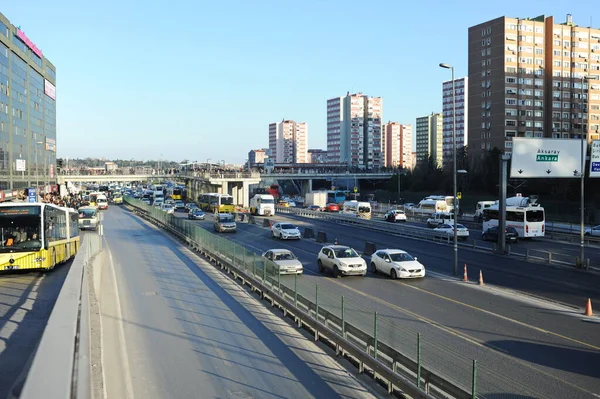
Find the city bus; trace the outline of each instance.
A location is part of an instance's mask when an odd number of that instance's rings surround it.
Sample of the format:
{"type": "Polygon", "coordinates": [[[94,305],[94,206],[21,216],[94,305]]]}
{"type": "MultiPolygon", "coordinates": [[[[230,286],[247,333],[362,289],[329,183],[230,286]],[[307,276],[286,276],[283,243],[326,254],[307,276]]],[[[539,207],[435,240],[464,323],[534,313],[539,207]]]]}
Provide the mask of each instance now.
{"type": "MultiPolygon", "coordinates": [[[[519,206],[511,205],[510,199],[507,199],[506,214],[506,226],[516,228],[520,238],[541,237],[545,236],[545,212],[543,207],[535,203],[525,203],[519,206]]],[[[499,222],[499,208],[497,203],[483,210],[483,222],[482,229],[485,233],[489,227],[498,226],[499,222]]]]}
{"type": "Polygon", "coordinates": [[[343,201],[346,201],[348,197],[348,191],[343,191],[339,190],[335,191],[329,190],[327,192],[327,204],[332,203],[341,204],[345,202],[343,201]]]}
{"type": "Polygon", "coordinates": [[[227,194],[209,193],[201,194],[198,198],[199,207],[205,211],[209,211],[215,213],[230,213],[234,211],[233,196],[227,194]]]}
{"type": "Polygon", "coordinates": [[[73,209],[42,203],[2,203],[0,207],[0,271],[31,269],[40,269],[51,270],[58,264],[63,263],[75,256],[80,246],[79,225],[79,214],[73,209]]]}
{"type": "Polygon", "coordinates": [[[167,190],[167,195],[171,197],[171,199],[176,200],[184,200],[184,189],[180,187],[174,186],[176,187],[169,187],[167,190]]]}

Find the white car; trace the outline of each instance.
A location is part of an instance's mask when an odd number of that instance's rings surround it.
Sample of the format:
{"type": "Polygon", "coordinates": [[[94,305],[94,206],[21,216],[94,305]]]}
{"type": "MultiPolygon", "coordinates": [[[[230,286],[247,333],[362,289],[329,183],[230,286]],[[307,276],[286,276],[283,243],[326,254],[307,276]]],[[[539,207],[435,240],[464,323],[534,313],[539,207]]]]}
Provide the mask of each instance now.
{"type": "Polygon", "coordinates": [[[373,273],[381,272],[388,275],[393,279],[400,278],[421,278],[425,276],[425,267],[414,257],[402,250],[398,249],[382,249],[384,250],[379,250],[372,254],[370,266],[373,273]]]}
{"type": "Polygon", "coordinates": [[[301,235],[300,230],[294,225],[290,223],[275,223],[271,228],[271,238],[277,238],[285,240],[290,239],[300,239],[301,235]]]}
{"type": "Polygon", "coordinates": [[[585,229],[584,234],[587,236],[591,236],[596,237],[600,236],[600,225],[599,225],[592,228],[585,229]]]}
{"type": "Polygon", "coordinates": [[[445,212],[437,212],[433,214],[427,219],[427,227],[431,228],[435,228],[441,224],[446,224],[453,225],[454,221],[453,216],[453,214],[445,212]]]}
{"type": "Polygon", "coordinates": [[[164,211],[169,214],[175,213],[174,212],[175,208],[174,207],[172,204],[168,203],[165,203],[161,205],[160,209],[164,211]]]}
{"type": "Polygon", "coordinates": [[[397,210],[393,209],[388,211],[388,212],[384,214],[384,220],[388,220],[388,219],[392,214],[394,217],[394,221],[397,222],[406,222],[407,218],[405,212],[402,210],[397,210]]]}
{"type": "Polygon", "coordinates": [[[286,249],[271,249],[262,254],[263,260],[268,260],[273,262],[279,270],[279,274],[302,274],[303,270],[303,265],[295,255],[290,251],[286,249]]]}
{"type": "Polygon", "coordinates": [[[319,272],[323,273],[327,269],[331,270],[335,278],[347,275],[356,275],[365,276],[367,272],[367,265],[365,260],[352,248],[346,246],[336,245],[330,245],[322,248],[319,253],[317,262],[319,272]]]}
{"type": "MultiPolygon", "coordinates": [[[[454,233],[453,225],[448,224],[444,223],[433,229],[434,232],[437,237],[453,237],[453,231],[454,233]]],[[[461,224],[457,224],[457,235],[458,239],[468,240],[469,235],[469,230],[465,226],[461,224]]]]}

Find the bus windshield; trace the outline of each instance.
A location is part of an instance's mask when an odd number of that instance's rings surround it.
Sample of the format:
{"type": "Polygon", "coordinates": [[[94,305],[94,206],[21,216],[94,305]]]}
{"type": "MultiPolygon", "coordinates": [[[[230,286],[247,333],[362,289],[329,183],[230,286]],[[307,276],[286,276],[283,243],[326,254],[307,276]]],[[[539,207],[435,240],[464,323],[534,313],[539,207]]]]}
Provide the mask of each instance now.
{"type": "Polygon", "coordinates": [[[543,222],[544,220],[544,211],[542,210],[528,210],[526,213],[526,220],[529,222],[543,222]]]}
{"type": "Polygon", "coordinates": [[[39,206],[29,207],[21,207],[16,206],[12,207],[4,207],[0,209],[0,252],[19,252],[36,251],[41,249],[42,243],[40,237],[40,233],[41,219],[39,206]]]}
{"type": "Polygon", "coordinates": [[[221,197],[221,205],[232,205],[233,203],[233,197],[226,196],[228,197],[221,197]]]}

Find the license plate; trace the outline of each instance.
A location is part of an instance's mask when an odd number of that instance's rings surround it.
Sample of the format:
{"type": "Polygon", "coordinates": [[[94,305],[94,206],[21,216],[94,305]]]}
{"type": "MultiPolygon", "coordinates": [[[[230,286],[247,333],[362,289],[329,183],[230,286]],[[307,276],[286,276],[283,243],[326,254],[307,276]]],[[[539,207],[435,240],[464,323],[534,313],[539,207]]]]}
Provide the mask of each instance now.
{"type": "Polygon", "coordinates": [[[88,220],[84,220],[83,224],[85,225],[89,225],[90,223],[90,221],[88,220]]]}
{"type": "Polygon", "coordinates": [[[20,268],[17,266],[12,265],[14,266],[5,266],[5,268],[3,269],[8,270],[17,270],[20,268]]]}

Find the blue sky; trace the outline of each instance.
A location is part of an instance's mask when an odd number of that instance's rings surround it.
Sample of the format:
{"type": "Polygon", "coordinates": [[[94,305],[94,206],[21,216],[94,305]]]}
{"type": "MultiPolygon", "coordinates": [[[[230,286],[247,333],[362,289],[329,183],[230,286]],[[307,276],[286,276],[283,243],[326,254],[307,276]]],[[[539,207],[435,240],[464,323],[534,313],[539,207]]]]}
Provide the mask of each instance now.
{"type": "Polygon", "coordinates": [[[243,163],[250,149],[268,147],[268,124],[284,118],[307,122],[309,126],[309,148],[326,148],[326,100],[349,91],[384,97],[384,120],[414,124],[415,118],[441,109],[441,82],[450,78],[449,71],[439,68],[439,62],[454,64],[457,78],[467,74],[467,32],[469,27],[499,16],[526,17],[553,15],[561,23],[570,12],[578,25],[600,27],[600,8],[594,0],[570,2],[560,1],[453,1],[408,2],[397,0],[364,1],[350,0],[257,1],[147,0],[106,0],[95,2],[68,0],[21,0],[1,3],[0,10],[13,24],[19,26],[57,68],[58,157],[99,157],[128,159],[213,160],[243,163]]]}

